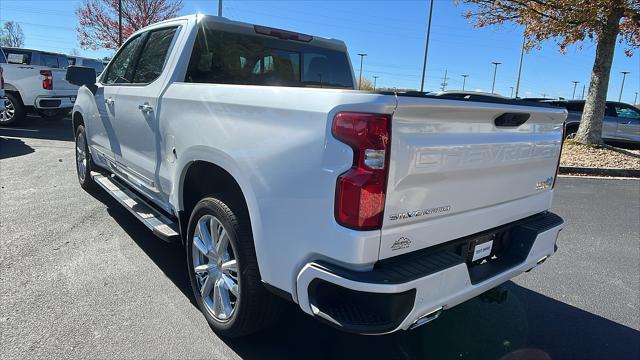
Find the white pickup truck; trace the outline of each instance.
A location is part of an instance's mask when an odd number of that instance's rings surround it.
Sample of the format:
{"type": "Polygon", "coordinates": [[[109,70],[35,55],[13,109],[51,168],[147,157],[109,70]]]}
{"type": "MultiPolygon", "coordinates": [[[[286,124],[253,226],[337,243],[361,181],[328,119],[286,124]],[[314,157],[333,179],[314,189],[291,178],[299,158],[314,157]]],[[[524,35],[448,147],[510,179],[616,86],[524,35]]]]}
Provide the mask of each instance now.
{"type": "Polygon", "coordinates": [[[7,125],[22,121],[28,112],[34,112],[46,119],[56,120],[66,116],[72,108],[77,93],[78,87],[67,82],[65,76],[68,61],[66,55],[27,49],[3,47],[0,51],[0,61],[3,65],[6,97],[4,103],[5,107],[0,117],[0,126],[7,125]]]}
{"type": "Polygon", "coordinates": [[[93,68],[69,67],[67,80],[81,86],[73,111],[78,180],[84,189],[103,188],[164,241],[182,241],[196,302],[215,331],[226,336],[241,336],[255,331],[279,318],[277,295],[296,303],[305,313],[348,332],[379,334],[414,328],[436,318],[440,312],[489,290],[515,276],[536,267],[554,253],[563,220],[550,211],[563,135],[564,109],[516,100],[435,97],[420,93],[375,93],[355,91],[352,69],[344,42],[202,15],[194,15],[165,21],[138,31],[127,40],[97,80],[93,68]]]}

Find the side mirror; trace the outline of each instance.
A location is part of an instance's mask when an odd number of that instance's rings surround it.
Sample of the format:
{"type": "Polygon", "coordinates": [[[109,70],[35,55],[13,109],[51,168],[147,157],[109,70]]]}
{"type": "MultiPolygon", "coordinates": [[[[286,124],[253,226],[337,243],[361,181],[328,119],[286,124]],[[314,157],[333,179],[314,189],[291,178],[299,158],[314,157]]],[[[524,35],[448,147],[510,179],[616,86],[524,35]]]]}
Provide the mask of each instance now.
{"type": "Polygon", "coordinates": [[[69,66],[66,72],[65,79],[70,83],[74,85],[81,86],[85,85],[90,88],[94,86],[96,82],[96,73],[95,69],[90,67],[76,66],[69,66]]]}

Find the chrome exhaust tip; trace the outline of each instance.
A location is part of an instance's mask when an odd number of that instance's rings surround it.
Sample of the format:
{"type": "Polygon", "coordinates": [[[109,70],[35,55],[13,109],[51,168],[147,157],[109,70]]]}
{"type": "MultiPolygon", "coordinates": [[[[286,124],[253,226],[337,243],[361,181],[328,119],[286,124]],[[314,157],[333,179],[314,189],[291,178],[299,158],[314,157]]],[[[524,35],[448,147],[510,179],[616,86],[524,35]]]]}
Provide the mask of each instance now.
{"type": "Polygon", "coordinates": [[[423,315],[415,321],[414,322],[409,328],[411,330],[423,325],[436,319],[440,316],[443,310],[443,309],[442,305],[436,309],[435,310],[424,315],[423,315]]]}
{"type": "Polygon", "coordinates": [[[534,266],[525,271],[527,273],[531,271],[538,266],[543,263],[547,260],[549,256],[547,255],[548,256],[544,256],[538,260],[534,266]]]}
{"type": "Polygon", "coordinates": [[[537,261],[536,265],[540,265],[541,264],[547,260],[548,256],[545,256],[541,258],[537,261]]]}

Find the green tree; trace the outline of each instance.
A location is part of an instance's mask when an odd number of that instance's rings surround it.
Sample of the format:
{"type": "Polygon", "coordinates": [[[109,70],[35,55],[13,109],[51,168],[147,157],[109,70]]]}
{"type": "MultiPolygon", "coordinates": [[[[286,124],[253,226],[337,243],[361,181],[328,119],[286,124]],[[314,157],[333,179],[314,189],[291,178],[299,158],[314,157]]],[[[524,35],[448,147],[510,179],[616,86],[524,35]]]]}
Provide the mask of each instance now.
{"type": "Polygon", "coordinates": [[[578,132],[574,140],[586,144],[602,144],[602,126],[613,57],[616,42],[626,42],[627,46],[625,52],[627,56],[632,56],[632,49],[640,46],[640,2],[636,0],[461,0],[474,7],[466,13],[466,17],[475,19],[475,25],[479,27],[502,24],[508,22],[514,22],[524,26],[525,46],[529,49],[540,45],[543,41],[551,39],[557,42],[562,53],[570,45],[588,40],[596,42],[596,51],[587,98],[578,132]]]}

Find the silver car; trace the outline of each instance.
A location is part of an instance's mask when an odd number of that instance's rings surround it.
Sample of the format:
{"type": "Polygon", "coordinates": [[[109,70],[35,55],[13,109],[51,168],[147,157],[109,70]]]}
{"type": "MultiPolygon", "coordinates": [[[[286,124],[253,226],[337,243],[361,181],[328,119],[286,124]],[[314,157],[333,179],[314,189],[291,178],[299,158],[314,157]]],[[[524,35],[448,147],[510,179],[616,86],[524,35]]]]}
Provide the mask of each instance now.
{"type": "MultiPolygon", "coordinates": [[[[640,144],[640,110],[629,104],[618,102],[606,101],[605,115],[603,121],[602,137],[604,141],[628,142],[640,144]]],[[[568,116],[566,121],[567,129],[566,133],[568,137],[572,137],[577,132],[585,102],[584,100],[568,100],[564,101],[552,101],[553,104],[564,107],[568,110],[568,116]]]]}

